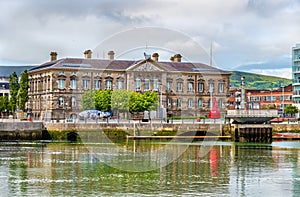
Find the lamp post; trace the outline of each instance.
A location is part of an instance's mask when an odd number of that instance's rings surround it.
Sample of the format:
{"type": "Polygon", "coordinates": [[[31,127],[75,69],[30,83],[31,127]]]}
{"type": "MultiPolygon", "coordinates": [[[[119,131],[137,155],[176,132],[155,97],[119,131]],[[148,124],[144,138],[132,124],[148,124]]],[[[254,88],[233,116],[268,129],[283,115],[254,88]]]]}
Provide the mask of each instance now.
{"type": "Polygon", "coordinates": [[[241,109],[244,109],[245,99],[245,92],[244,88],[245,82],[244,84],[245,78],[243,75],[241,78],[241,87],[242,85],[241,92],[242,90],[241,95],[241,109]]]}

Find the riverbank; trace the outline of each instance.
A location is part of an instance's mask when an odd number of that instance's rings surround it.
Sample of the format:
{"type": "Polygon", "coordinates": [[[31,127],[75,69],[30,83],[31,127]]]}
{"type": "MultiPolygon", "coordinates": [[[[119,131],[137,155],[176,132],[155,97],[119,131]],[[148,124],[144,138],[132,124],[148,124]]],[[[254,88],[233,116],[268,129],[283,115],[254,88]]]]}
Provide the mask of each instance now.
{"type": "MultiPolygon", "coordinates": [[[[207,123],[197,122],[179,122],[167,123],[158,121],[156,122],[143,122],[137,121],[119,122],[80,122],[52,123],[38,122],[16,121],[7,121],[3,122],[0,122],[0,140],[75,140],[79,139],[79,131],[94,132],[104,131],[106,135],[113,137],[124,138],[127,136],[176,136],[184,135],[188,132],[193,132],[193,135],[202,136],[208,134],[218,136],[226,136],[227,139],[230,135],[234,140],[234,133],[235,125],[217,123],[215,124],[211,122],[207,123]]],[[[300,133],[300,124],[271,124],[273,132],[293,132],[300,133]]]]}

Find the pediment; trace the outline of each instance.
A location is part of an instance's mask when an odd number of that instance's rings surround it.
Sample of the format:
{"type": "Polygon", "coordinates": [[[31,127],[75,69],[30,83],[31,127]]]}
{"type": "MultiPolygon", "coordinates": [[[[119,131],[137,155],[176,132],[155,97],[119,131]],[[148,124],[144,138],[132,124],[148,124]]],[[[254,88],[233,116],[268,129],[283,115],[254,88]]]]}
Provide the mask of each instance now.
{"type": "Polygon", "coordinates": [[[144,62],[146,63],[141,64],[134,69],[132,70],[135,71],[145,71],[150,72],[157,71],[155,72],[160,71],[164,71],[153,64],[149,62],[144,62]]]}
{"type": "Polygon", "coordinates": [[[149,61],[150,60],[146,60],[142,61],[134,65],[133,65],[126,70],[141,72],[162,72],[167,70],[164,68],[156,62],[155,62],[151,60],[149,61]]]}

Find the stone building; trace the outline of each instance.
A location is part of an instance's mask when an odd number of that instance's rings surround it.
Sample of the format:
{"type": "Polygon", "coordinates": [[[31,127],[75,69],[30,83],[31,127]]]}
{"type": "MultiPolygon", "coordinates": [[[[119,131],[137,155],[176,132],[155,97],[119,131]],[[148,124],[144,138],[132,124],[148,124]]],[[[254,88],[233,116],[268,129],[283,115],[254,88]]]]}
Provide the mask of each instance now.
{"type": "Polygon", "coordinates": [[[166,109],[168,115],[177,116],[197,116],[207,114],[210,108],[212,97],[216,97],[220,110],[225,109],[226,105],[226,97],[229,96],[229,79],[230,73],[208,65],[200,63],[181,62],[182,55],[178,54],[174,55],[169,61],[159,61],[159,54],[155,53],[150,57],[137,61],[131,60],[115,60],[113,51],[108,52],[108,59],[93,59],[91,50],[84,51],[84,58],[67,58],[57,59],[57,52],[51,52],[51,61],[43,64],[34,68],[29,71],[29,97],[28,108],[32,110],[34,119],[40,119],[49,118],[53,120],[59,120],[69,118],[76,118],[81,110],[81,98],[84,92],[89,90],[116,89],[124,89],[142,92],[149,90],[157,92],[160,98],[160,105],[166,109]]]}

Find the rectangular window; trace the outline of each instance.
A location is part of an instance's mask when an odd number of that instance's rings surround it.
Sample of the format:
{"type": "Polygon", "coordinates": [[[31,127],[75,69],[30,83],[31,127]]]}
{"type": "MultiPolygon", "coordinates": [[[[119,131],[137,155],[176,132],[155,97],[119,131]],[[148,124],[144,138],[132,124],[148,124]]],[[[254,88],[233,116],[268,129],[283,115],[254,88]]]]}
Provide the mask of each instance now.
{"type": "Polygon", "coordinates": [[[84,72],[84,75],[88,75],[89,73],[88,72],[84,72]]]}
{"type": "Polygon", "coordinates": [[[76,75],[76,72],[74,71],[71,72],[72,75],[76,75]]]}
{"type": "Polygon", "coordinates": [[[60,71],[59,74],[60,75],[64,75],[64,71],[60,71]]]}
{"type": "Polygon", "coordinates": [[[188,108],[192,108],[193,103],[192,100],[193,99],[188,99],[188,108]]]}
{"type": "Polygon", "coordinates": [[[181,101],[181,99],[177,99],[177,107],[181,107],[182,106],[181,101]]]}
{"type": "Polygon", "coordinates": [[[58,86],[59,84],[59,89],[61,89],[65,88],[65,80],[61,79],[60,78],[59,82],[58,86]]]}
{"type": "Polygon", "coordinates": [[[120,77],[123,76],[123,73],[118,73],[119,78],[120,77]]]}
{"type": "Polygon", "coordinates": [[[204,83],[200,82],[202,83],[198,83],[198,92],[203,92],[204,90],[204,83]]]}
{"type": "Polygon", "coordinates": [[[172,82],[168,81],[167,82],[167,91],[171,91],[172,86],[172,82]]]}
{"type": "Polygon", "coordinates": [[[88,80],[83,80],[83,89],[86,90],[88,89],[88,80]]]}
{"type": "Polygon", "coordinates": [[[71,105],[72,107],[76,107],[76,99],[77,98],[73,97],[71,99],[71,105]]]}
{"type": "Polygon", "coordinates": [[[76,79],[72,79],[71,82],[71,89],[76,89],[77,88],[76,84],[77,86],[76,81],[76,79]]]}
{"type": "Polygon", "coordinates": [[[158,79],[154,79],[153,84],[153,89],[154,91],[158,91],[158,79]]]}
{"type": "Polygon", "coordinates": [[[150,84],[149,79],[145,79],[144,84],[144,90],[149,90],[150,89],[149,84],[150,86],[149,82],[150,84]]]}
{"type": "Polygon", "coordinates": [[[218,89],[219,93],[223,93],[224,91],[224,83],[219,83],[218,85],[218,89]]]}
{"type": "Polygon", "coordinates": [[[140,91],[140,79],[136,79],[136,91],[140,91]]]}
{"type": "Polygon", "coordinates": [[[218,104],[218,108],[221,109],[223,108],[223,100],[221,99],[219,99],[218,104]]]}
{"type": "Polygon", "coordinates": [[[194,91],[193,90],[193,83],[192,82],[188,82],[188,92],[194,91]]]}
{"type": "Polygon", "coordinates": [[[183,84],[182,82],[177,82],[177,90],[178,92],[182,92],[182,91],[183,86],[182,88],[183,84]]]}
{"type": "Polygon", "coordinates": [[[123,89],[123,82],[122,81],[118,81],[118,89],[123,89]]]}
{"type": "Polygon", "coordinates": [[[95,90],[99,90],[100,88],[100,80],[94,80],[94,88],[95,90]]]}
{"type": "Polygon", "coordinates": [[[111,89],[111,82],[112,81],[108,80],[106,82],[106,89],[111,89]]]}
{"type": "Polygon", "coordinates": [[[203,104],[202,100],[200,99],[198,99],[198,108],[202,108],[203,104]]]}
{"type": "Polygon", "coordinates": [[[167,100],[167,106],[170,107],[171,107],[172,100],[169,98],[167,100]]]}

